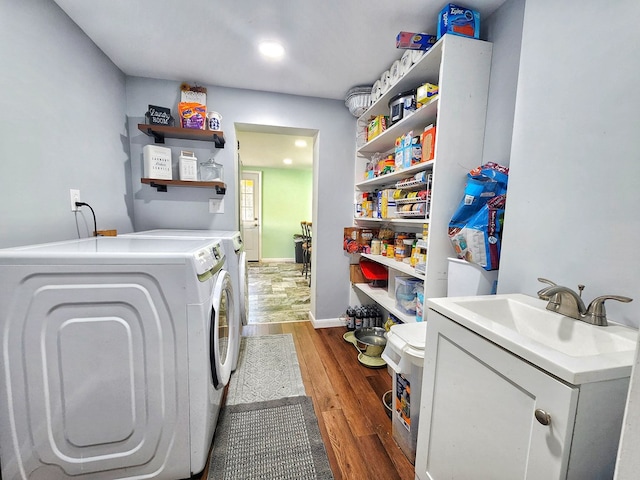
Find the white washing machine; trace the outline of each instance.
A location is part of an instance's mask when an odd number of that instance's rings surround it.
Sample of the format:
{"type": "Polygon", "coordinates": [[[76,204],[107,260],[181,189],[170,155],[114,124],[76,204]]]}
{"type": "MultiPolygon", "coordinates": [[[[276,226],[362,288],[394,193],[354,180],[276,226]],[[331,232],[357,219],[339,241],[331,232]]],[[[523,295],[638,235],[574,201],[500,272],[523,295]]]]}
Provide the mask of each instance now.
{"type": "Polygon", "coordinates": [[[223,242],[227,258],[226,268],[231,275],[239,317],[237,342],[234,346],[234,355],[232,365],[232,372],[236,369],[238,361],[242,326],[247,324],[248,312],[248,282],[246,254],[240,231],[210,230],[156,229],[128,234],[123,236],[139,236],[151,238],[214,238],[219,239],[223,242]]]}
{"type": "Polygon", "coordinates": [[[227,315],[234,310],[231,279],[223,268],[224,250],[219,241],[211,240],[101,237],[0,250],[0,351],[3,360],[0,369],[0,446],[3,479],[55,480],[65,478],[109,480],[134,478],[175,479],[190,477],[204,469],[215,429],[224,388],[230,377],[233,338],[227,315]]]}

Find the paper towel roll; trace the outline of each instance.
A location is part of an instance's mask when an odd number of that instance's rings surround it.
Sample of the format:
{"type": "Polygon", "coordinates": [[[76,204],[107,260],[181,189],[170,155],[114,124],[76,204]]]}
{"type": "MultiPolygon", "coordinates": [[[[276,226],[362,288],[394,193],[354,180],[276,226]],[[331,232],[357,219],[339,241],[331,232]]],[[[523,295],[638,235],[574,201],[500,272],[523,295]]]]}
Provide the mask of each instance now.
{"type": "Polygon", "coordinates": [[[391,86],[390,79],[390,72],[391,71],[387,70],[382,74],[380,81],[381,81],[381,90],[382,94],[384,94],[388,91],[391,86]]]}
{"type": "Polygon", "coordinates": [[[400,60],[395,60],[392,64],[389,70],[390,78],[390,85],[395,85],[393,84],[397,83],[401,76],[400,68],[400,60]]]}
{"type": "Polygon", "coordinates": [[[378,80],[373,84],[371,92],[371,101],[374,102],[380,97],[381,93],[381,82],[382,81],[378,80]]]}
{"type": "Polygon", "coordinates": [[[412,50],[412,60],[414,64],[418,62],[422,57],[424,55],[425,51],[421,50],[412,50]]]}
{"type": "Polygon", "coordinates": [[[402,56],[400,60],[400,66],[401,76],[405,75],[413,64],[413,55],[411,50],[406,50],[402,56]]]}

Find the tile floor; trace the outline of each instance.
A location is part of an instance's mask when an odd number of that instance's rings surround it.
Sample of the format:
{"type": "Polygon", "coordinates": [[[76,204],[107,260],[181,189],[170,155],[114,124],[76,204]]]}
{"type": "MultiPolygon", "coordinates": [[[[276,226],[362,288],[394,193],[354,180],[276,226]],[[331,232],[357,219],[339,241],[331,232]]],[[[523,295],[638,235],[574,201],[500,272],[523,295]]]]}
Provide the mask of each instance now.
{"type": "Polygon", "coordinates": [[[294,263],[273,263],[251,262],[248,265],[249,304],[248,324],[306,321],[309,319],[308,315],[310,304],[310,292],[309,281],[302,274],[302,264],[294,263]]]}

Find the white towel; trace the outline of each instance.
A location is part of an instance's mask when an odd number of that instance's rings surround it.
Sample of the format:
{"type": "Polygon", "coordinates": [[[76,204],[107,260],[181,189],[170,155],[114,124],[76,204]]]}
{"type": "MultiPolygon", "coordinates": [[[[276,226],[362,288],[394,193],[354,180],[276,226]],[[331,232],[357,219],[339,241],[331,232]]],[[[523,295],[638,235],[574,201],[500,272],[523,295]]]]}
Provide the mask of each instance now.
{"type": "Polygon", "coordinates": [[[421,50],[412,50],[412,60],[414,64],[418,62],[422,57],[424,55],[425,51],[421,50]]]}

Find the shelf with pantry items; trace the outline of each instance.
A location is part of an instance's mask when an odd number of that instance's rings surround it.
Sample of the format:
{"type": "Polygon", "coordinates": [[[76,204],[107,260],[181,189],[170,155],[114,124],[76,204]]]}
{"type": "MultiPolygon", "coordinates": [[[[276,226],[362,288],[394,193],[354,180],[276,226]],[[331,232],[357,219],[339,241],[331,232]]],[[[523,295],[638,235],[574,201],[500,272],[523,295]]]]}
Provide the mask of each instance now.
{"type": "Polygon", "coordinates": [[[416,271],[416,269],[409,264],[404,262],[395,260],[395,258],[385,256],[381,255],[377,255],[362,253],[361,256],[386,266],[387,267],[415,277],[424,280],[424,274],[416,271]]]}
{"type": "Polygon", "coordinates": [[[413,174],[433,167],[435,159],[434,159],[416,164],[408,168],[365,180],[355,184],[356,189],[363,191],[372,191],[381,186],[393,185],[399,180],[413,174]]]}
{"type": "Polygon", "coordinates": [[[413,276],[424,280],[424,299],[447,296],[448,259],[454,252],[448,233],[448,226],[465,186],[467,172],[483,163],[483,151],[492,49],[492,43],[471,38],[445,34],[424,54],[411,67],[401,79],[376,99],[358,120],[358,138],[367,137],[366,142],[356,144],[355,172],[364,171],[370,178],[355,181],[355,207],[354,224],[373,229],[387,226],[396,232],[418,233],[424,224],[428,224],[429,234],[422,244],[428,251],[428,260],[412,273],[394,268],[394,258],[373,255],[372,260],[388,263],[390,281],[398,275],[413,276]],[[412,201],[396,198],[396,206],[399,210],[414,205],[424,205],[425,213],[405,212],[404,218],[396,217],[393,210],[384,215],[357,208],[360,202],[376,199],[376,191],[391,192],[399,190],[409,192],[408,187],[427,192],[424,197],[412,201]],[[416,145],[416,137],[420,137],[423,161],[416,161],[414,150],[408,158],[403,152],[401,161],[396,153],[401,137],[412,140],[411,146],[416,145]],[[400,181],[420,173],[432,176],[432,185],[399,186],[400,181]],[[397,97],[404,98],[412,89],[416,89],[415,105],[411,103],[410,95],[402,106],[402,116],[398,119],[393,108],[397,97]],[[418,101],[417,88],[437,85],[437,94],[424,101],[418,101]],[[395,160],[393,171],[383,162],[377,162],[379,155],[395,160]],[[385,120],[396,120],[388,126],[385,120]],[[385,216],[392,218],[374,218],[385,216]]]}
{"type": "Polygon", "coordinates": [[[372,192],[368,191],[357,195],[361,200],[356,199],[356,220],[379,219],[383,221],[399,221],[416,220],[424,222],[429,217],[431,197],[432,174],[425,171],[420,171],[414,175],[409,177],[405,176],[391,185],[394,188],[381,188],[372,192]]]}
{"type": "Polygon", "coordinates": [[[395,298],[389,296],[388,292],[385,288],[373,287],[369,284],[365,283],[357,283],[352,285],[366,295],[383,308],[395,316],[404,323],[412,323],[416,322],[416,316],[400,311],[396,306],[395,298]]]}
{"type": "Polygon", "coordinates": [[[394,147],[396,138],[408,131],[415,130],[413,131],[421,130],[426,125],[435,123],[438,106],[438,96],[437,96],[411,114],[394,123],[375,137],[356,150],[358,154],[364,155],[388,151],[394,147]]]}
{"type": "Polygon", "coordinates": [[[143,124],[138,124],[138,130],[149,136],[154,138],[155,143],[165,144],[165,138],[171,138],[192,140],[213,142],[216,148],[224,148],[225,142],[224,135],[222,131],[194,129],[170,126],[143,124]]]}

